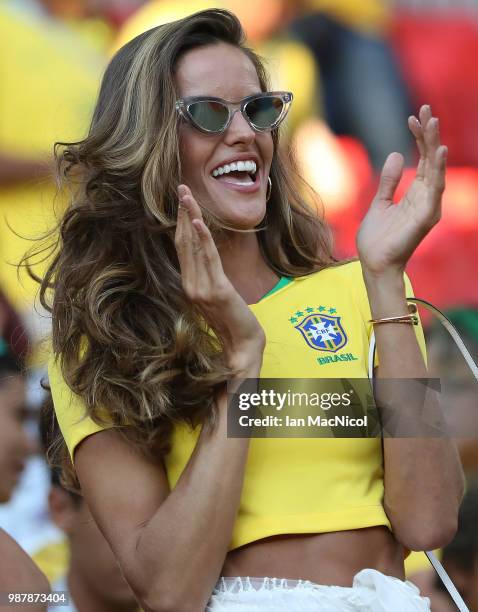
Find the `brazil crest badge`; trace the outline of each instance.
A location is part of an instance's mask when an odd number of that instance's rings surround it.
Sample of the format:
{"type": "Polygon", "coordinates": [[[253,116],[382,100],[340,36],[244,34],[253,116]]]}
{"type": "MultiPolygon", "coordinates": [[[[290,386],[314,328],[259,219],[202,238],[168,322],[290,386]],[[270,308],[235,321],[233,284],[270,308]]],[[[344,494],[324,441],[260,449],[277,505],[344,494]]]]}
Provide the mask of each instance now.
{"type": "Polygon", "coordinates": [[[334,353],[344,347],[347,342],[347,337],[342,325],[340,316],[332,316],[327,314],[317,313],[305,317],[295,328],[300,332],[309,346],[316,350],[332,352],[334,353]]]}

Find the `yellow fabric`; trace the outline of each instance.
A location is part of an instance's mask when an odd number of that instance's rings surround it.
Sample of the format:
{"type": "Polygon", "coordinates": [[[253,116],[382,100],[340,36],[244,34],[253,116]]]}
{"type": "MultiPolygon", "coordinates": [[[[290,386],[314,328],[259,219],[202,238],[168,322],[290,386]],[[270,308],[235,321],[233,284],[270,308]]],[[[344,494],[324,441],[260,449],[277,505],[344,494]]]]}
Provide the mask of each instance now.
{"type": "MultiPolygon", "coordinates": [[[[0,6],[0,151],[10,156],[35,160],[51,157],[54,142],[77,140],[85,136],[94,102],[104,61],[67,26],[46,18],[15,11],[7,6],[0,6]]],[[[23,273],[19,284],[15,265],[33,244],[25,238],[34,238],[54,225],[53,203],[55,190],[52,182],[46,179],[39,182],[33,180],[0,187],[0,284],[17,307],[25,309],[39,287],[23,273]]],[[[40,272],[45,268],[44,264],[35,269],[40,272]]]]}
{"type": "Polygon", "coordinates": [[[388,24],[390,20],[392,4],[390,0],[306,0],[303,4],[304,10],[322,12],[328,14],[342,23],[347,26],[369,34],[380,34],[388,24]]]}
{"type": "Polygon", "coordinates": [[[70,560],[70,551],[68,541],[66,539],[46,545],[35,553],[32,557],[34,561],[45,575],[50,583],[53,584],[66,574],[70,560]]]}
{"type": "MultiPolygon", "coordinates": [[[[288,533],[319,533],[390,524],[383,508],[383,471],[380,439],[298,438],[293,439],[253,438],[250,447],[240,505],[230,545],[230,550],[267,536],[288,533]]],[[[351,262],[335,268],[329,268],[294,281],[250,307],[265,330],[267,341],[260,378],[366,378],[369,336],[371,332],[369,304],[359,262],[351,262]],[[346,344],[336,352],[325,352],[309,346],[295,326],[310,308],[321,308],[323,313],[338,316],[346,336],[346,344]],[[330,355],[353,356],[353,360],[340,360],[320,365],[317,358],[330,355]]],[[[67,388],[55,363],[51,360],[49,366],[50,382],[58,421],[71,455],[81,440],[102,429],[85,416],[82,401],[67,388]]],[[[170,487],[174,488],[193,451],[200,430],[191,431],[185,426],[178,426],[173,433],[171,453],[164,459],[170,487]]],[[[416,332],[421,351],[426,354],[422,328],[418,325],[416,332]]],[[[407,296],[412,289],[407,278],[407,296]]]]}
{"type": "MultiPolygon", "coordinates": [[[[424,570],[429,570],[434,571],[425,553],[426,552],[418,552],[412,551],[409,556],[405,560],[405,574],[406,578],[411,578],[415,573],[420,572],[424,570]]],[[[433,552],[440,561],[442,557],[442,549],[438,549],[433,552]]]]}

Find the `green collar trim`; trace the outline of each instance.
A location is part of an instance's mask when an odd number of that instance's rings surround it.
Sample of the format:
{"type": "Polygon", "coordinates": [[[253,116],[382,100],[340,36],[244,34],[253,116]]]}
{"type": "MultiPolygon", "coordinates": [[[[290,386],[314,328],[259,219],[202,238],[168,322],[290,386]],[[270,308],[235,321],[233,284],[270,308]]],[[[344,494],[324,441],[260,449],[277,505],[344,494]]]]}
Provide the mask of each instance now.
{"type": "Polygon", "coordinates": [[[281,277],[277,284],[265,295],[258,301],[261,301],[266,298],[270,296],[276,292],[292,282],[293,278],[282,276],[284,277],[281,277]]]}

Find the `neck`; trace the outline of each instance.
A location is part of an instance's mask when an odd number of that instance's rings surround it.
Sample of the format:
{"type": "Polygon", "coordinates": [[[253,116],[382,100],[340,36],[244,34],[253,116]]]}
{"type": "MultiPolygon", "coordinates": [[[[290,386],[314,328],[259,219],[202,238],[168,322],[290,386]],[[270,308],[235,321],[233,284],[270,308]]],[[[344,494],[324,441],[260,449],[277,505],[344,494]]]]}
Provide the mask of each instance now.
{"type": "Polygon", "coordinates": [[[137,612],[138,608],[136,604],[132,604],[132,602],[123,603],[110,599],[106,599],[92,589],[91,586],[80,571],[72,563],[67,576],[67,585],[72,603],[78,612],[109,612],[113,609],[117,612],[137,612]]]}
{"type": "Polygon", "coordinates": [[[260,250],[256,233],[228,232],[226,236],[218,246],[219,253],[224,271],[231,283],[247,304],[252,304],[257,302],[269,291],[273,288],[280,278],[267,264],[260,250]]]}

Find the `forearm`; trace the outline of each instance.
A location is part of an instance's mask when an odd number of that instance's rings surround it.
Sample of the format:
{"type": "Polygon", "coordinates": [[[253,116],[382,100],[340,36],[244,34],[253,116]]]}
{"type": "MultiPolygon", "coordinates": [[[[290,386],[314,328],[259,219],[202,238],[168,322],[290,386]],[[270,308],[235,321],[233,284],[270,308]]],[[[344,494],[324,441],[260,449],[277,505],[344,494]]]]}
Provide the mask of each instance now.
{"type": "MultiPolygon", "coordinates": [[[[203,610],[218,578],[228,549],[240,499],[250,439],[227,438],[227,395],[224,389],[218,397],[218,424],[213,432],[202,431],[192,456],[175,487],[143,530],[137,544],[137,552],[139,565],[145,573],[144,582],[154,586],[148,597],[150,601],[169,601],[165,609],[203,610]]],[[[258,371],[247,375],[258,376],[258,371]]]]}
{"type": "MultiPolygon", "coordinates": [[[[463,476],[458,453],[454,442],[445,435],[439,437],[384,437],[384,474],[385,492],[384,505],[398,539],[409,548],[421,549],[441,546],[452,537],[456,524],[458,509],[463,493],[463,476]]],[[[428,373],[415,335],[414,326],[405,324],[383,324],[374,326],[380,365],[378,369],[378,378],[398,378],[405,379],[428,378],[428,373]]],[[[403,277],[401,273],[390,273],[388,277],[375,277],[363,271],[373,319],[408,314],[403,277]]],[[[414,410],[421,409],[420,398],[415,402],[401,400],[386,408],[399,412],[412,423],[414,418],[418,429],[423,413],[409,414],[414,410]]],[[[427,410],[433,410],[437,416],[441,415],[439,404],[432,394],[426,394],[427,410]]]]}

